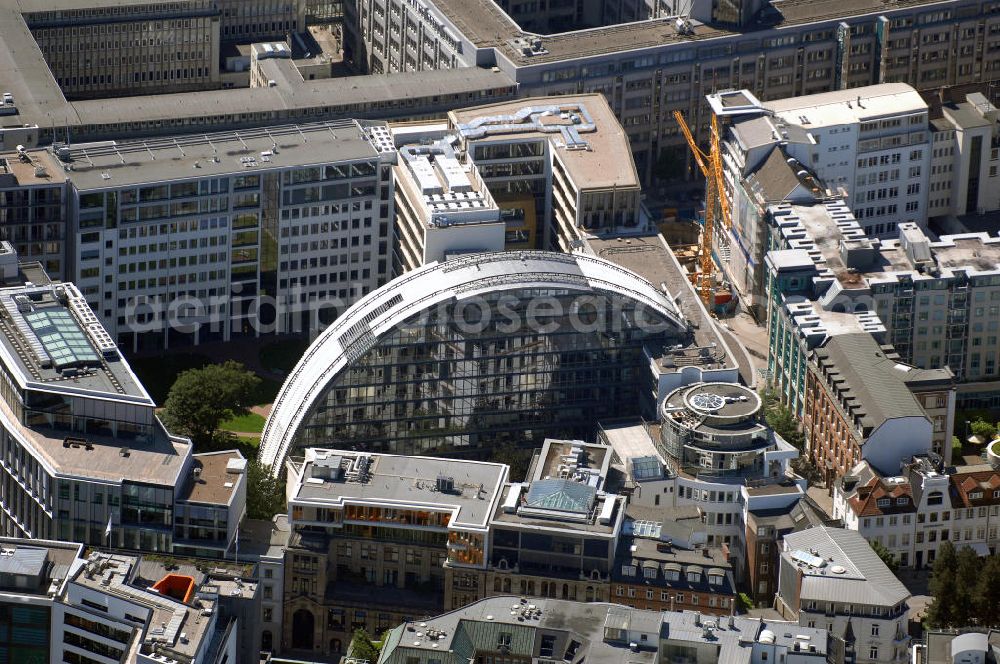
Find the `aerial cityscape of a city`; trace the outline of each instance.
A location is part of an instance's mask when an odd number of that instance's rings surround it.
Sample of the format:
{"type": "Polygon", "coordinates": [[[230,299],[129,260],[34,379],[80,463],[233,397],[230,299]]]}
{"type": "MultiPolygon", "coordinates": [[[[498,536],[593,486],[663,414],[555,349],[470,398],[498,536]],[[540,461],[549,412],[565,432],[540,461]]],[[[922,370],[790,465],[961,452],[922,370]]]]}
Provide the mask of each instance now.
{"type": "Polygon", "coordinates": [[[0,664],[1000,664],[1000,0],[0,0],[0,664]]]}

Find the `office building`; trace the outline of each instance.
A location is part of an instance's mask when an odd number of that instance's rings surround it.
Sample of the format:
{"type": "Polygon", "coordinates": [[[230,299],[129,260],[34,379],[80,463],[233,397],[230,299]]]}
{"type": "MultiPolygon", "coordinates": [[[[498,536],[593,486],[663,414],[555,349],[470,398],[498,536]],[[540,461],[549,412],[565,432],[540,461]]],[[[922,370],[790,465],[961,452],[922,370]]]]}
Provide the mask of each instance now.
{"type": "Polygon", "coordinates": [[[160,552],[180,551],[220,557],[234,545],[236,526],[245,511],[245,461],[238,451],[193,455],[190,441],[168,433],[155,415],[155,405],[73,283],[52,284],[38,263],[18,265],[16,254],[6,244],[0,256],[7,285],[0,289],[0,358],[9,381],[0,402],[0,469],[0,528],[5,536],[53,539],[160,552]]]}
{"type": "Polygon", "coordinates": [[[640,394],[654,392],[654,377],[646,378],[649,364],[644,348],[687,342],[690,330],[673,303],[662,289],[598,257],[539,252],[504,252],[461,257],[410,271],[362,299],[323,332],[303,356],[279,394],[262,436],[261,459],[278,471],[285,456],[311,446],[341,442],[375,451],[483,453],[487,447],[504,442],[533,446],[552,433],[590,435],[597,420],[640,410],[640,394]]]}
{"type": "Polygon", "coordinates": [[[502,251],[506,248],[507,231],[500,212],[474,163],[470,160],[460,161],[449,134],[433,138],[420,133],[421,143],[400,145],[401,141],[415,139],[414,132],[393,131],[398,151],[398,162],[392,171],[396,182],[394,256],[396,273],[408,272],[424,265],[466,253],[502,251]]]}
{"type": "Polygon", "coordinates": [[[363,629],[378,635],[404,620],[440,612],[446,606],[459,606],[483,596],[482,573],[487,567],[492,513],[509,470],[502,464],[424,457],[412,457],[309,448],[303,458],[287,460],[290,537],[285,558],[282,644],[292,652],[343,653],[356,629],[363,629]]]}
{"type": "Polygon", "coordinates": [[[610,474],[612,450],[606,446],[575,441],[546,440],[523,482],[510,484],[502,490],[499,503],[492,516],[486,584],[488,594],[516,594],[584,601],[609,601],[610,581],[624,521],[625,500],[610,474]]]}
{"type": "Polygon", "coordinates": [[[661,528],[677,510],[697,509],[703,524],[707,546],[723,548],[738,582],[755,589],[751,597],[765,594],[775,569],[767,565],[775,549],[767,547],[778,531],[790,530],[804,519],[811,523],[815,516],[798,507],[804,496],[805,480],[794,473],[789,465],[800,453],[766,426],[760,412],[760,399],[754,391],[734,383],[697,383],[679,388],[668,395],[661,406],[661,420],[656,423],[603,423],[600,436],[624,462],[628,478],[635,486],[630,498],[630,507],[662,511],[661,528]],[[765,581],[764,591],[757,591],[765,581]]]}
{"type": "Polygon", "coordinates": [[[384,664],[439,661],[443,664],[456,664],[486,658],[522,661],[547,660],[615,664],[622,662],[641,664],[681,660],[695,664],[733,663],[752,664],[775,661],[815,664],[831,661],[825,630],[794,626],[786,622],[733,617],[712,619],[698,612],[654,612],[605,603],[586,603],[549,599],[530,601],[514,596],[485,599],[461,609],[421,621],[411,621],[394,628],[386,638],[380,661],[384,664]]]}
{"type": "Polygon", "coordinates": [[[207,664],[247,661],[260,655],[253,616],[257,601],[256,583],[239,578],[248,574],[248,567],[217,561],[210,573],[184,559],[152,559],[93,551],[85,555],[81,543],[0,538],[0,622],[3,626],[0,652],[11,661],[113,664],[125,661],[150,664],[174,661],[207,664]]]}
{"type": "Polygon", "coordinates": [[[20,259],[25,262],[38,261],[53,279],[68,280],[70,276],[68,231],[65,219],[66,178],[52,155],[42,151],[25,152],[18,154],[0,156],[0,240],[10,243],[20,259]]]}
{"type": "Polygon", "coordinates": [[[895,475],[882,476],[866,462],[860,463],[834,485],[833,502],[834,516],[842,519],[845,527],[856,531],[869,541],[876,541],[886,548],[903,567],[923,568],[931,566],[942,543],[950,540],[956,548],[971,547],[980,555],[993,555],[1000,545],[1000,473],[985,465],[974,467],[948,467],[935,458],[915,457],[895,475]]]}
{"type": "MultiPolygon", "coordinates": [[[[809,194],[820,197],[831,194],[842,196],[869,237],[895,237],[899,223],[911,222],[925,227],[928,217],[928,185],[932,141],[927,104],[911,86],[900,83],[891,83],[781,99],[760,103],[757,118],[743,104],[731,105],[725,97],[737,96],[739,101],[754,100],[751,94],[745,91],[709,96],[709,103],[725,114],[728,108],[736,108],[731,139],[726,142],[732,187],[759,169],[774,150],[798,173],[803,171],[815,176],[815,185],[809,188],[809,194]]],[[[759,173],[766,181],[769,173],[759,173]]]]}
{"type": "Polygon", "coordinates": [[[192,0],[182,3],[173,3],[160,0],[131,0],[113,6],[99,0],[85,2],[27,2],[18,4],[21,14],[18,21],[23,20],[54,81],[67,99],[103,98],[136,94],[152,94],[207,89],[218,85],[220,42],[218,9],[214,0],[192,0]]]}
{"type": "Polygon", "coordinates": [[[921,95],[904,83],[879,85],[761,103],[747,90],[709,95],[708,102],[729,125],[724,146],[725,171],[733,210],[733,228],[719,237],[727,272],[750,306],[764,308],[764,256],[771,247],[768,206],[785,203],[803,207],[842,201],[867,237],[895,238],[902,223],[926,227],[928,219],[993,211],[1000,208],[993,179],[997,177],[996,108],[980,93],[962,94],[946,90],[921,95]]]}
{"type": "Polygon", "coordinates": [[[880,559],[861,535],[851,530],[819,526],[785,536],[781,553],[779,586],[776,607],[783,617],[796,621],[801,626],[825,629],[843,652],[845,660],[861,663],[908,662],[910,637],[907,630],[909,592],[880,559]]]}
{"type": "Polygon", "coordinates": [[[67,146],[55,152],[25,151],[6,160],[19,189],[14,204],[32,195],[37,204],[24,221],[11,224],[9,235],[30,247],[29,256],[54,264],[75,282],[114,340],[129,349],[159,348],[279,332],[316,330],[354,301],[387,280],[392,270],[389,249],[393,219],[393,181],[390,170],[396,154],[384,128],[347,121],[124,143],[67,146]],[[39,226],[63,242],[31,243],[21,231],[24,224],[56,216],[47,200],[65,200],[63,228],[56,234],[56,223],[39,226]],[[54,195],[52,182],[66,182],[62,194],[54,195]]]}
{"type": "MultiPolygon", "coordinates": [[[[474,162],[501,209],[509,211],[534,207],[533,214],[540,232],[534,247],[569,252],[580,245],[580,239],[590,235],[604,236],[640,231],[640,181],[633,162],[626,132],[601,94],[532,99],[456,110],[449,113],[449,121],[459,139],[461,148],[474,162]]],[[[509,212],[505,218],[512,220],[520,216],[509,212]]]]}
{"type": "MultiPolygon", "coordinates": [[[[900,81],[925,89],[992,81],[999,59],[977,35],[992,35],[997,21],[985,0],[958,0],[944,9],[923,2],[903,6],[874,0],[859,7],[834,11],[813,3],[773,6],[698,3],[682,8],[663,3],[606,3],[606,9],[579,7],[575,20],[561,23],[557,17],[571,10],[543,3],[527,13],[511,5],[514,20],[499,7],[439,0],[424,8],[399,1],[386,6],[351,1],[343,6],[344,52],[357,68],[377,75],[412,74],[412,80],[438,85],[435,91],[395,79],[409,90],[421,90],[416,99],[376,76],[355,77],[350,87],[338,82],[294,81],[292,87],[252,95],[250,90],[209,90],[175,94],[158,104],[147,94],[124,106],[105,99],[67,101],[22,15],[33,10],[32,4],[6,8],[2,17],[5,71],[18,72],[5,84],[18,105],[4,120],[6,132],[48,143],[67,132],[78,140],[98,140],[149,131],[175,133],[178,126],[201,133],[217,122],[233,127],[305,120],[297,114],[307,107],[310,120],[344,117],[330,99],[343,91],[353,104],[366,105],[362,87],[375,95],[363,109],[374,117],[413,117],[432,108],[443,110],[444,96],[465,88],[456,107],[476,100],[469,95],[505,97],[604,92],[629,135],[640,179],[647,182],[686,150],[669,112],[681,109],[703,137],[710,111],[702,96],[724,89],[746,88],[765,100],[900,81]],[[524,31],[537,28],[560,31],[553,35],[524,31]],[[946,63],[942,53],[955,53],[954,67],[946,63]],[[108,113],[90,115],[98,107],[108,113]]],[[[299,29],[302,11],[316,13],[317,3],[258,1],[250,3],[221,2],[208,9],[213,41],[265,41],[299,29]]],[[[121,67],[153,61],[153,75],[176,72],[174,60],[151,61],[159,47],[140,44],[121,67]]],[[[158,30],[161,43],[172,35],[162,24],[158,30]]],[[[7,147],[32,142],[4,137],[7,147]]]]}

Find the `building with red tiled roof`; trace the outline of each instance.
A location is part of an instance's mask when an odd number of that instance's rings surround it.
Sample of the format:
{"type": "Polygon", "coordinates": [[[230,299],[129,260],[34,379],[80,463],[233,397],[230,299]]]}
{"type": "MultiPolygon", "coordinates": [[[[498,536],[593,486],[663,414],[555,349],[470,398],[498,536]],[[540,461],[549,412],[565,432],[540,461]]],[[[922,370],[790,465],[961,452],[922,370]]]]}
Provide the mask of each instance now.
{"type": "Polygon", "coordinates": [[[970,546],[981,555],[995,553],[1000,543],[1000,472],[986,466],[968,467],[949,473],[936,457],[919,456],[912,459],[897,476],[882,476],[866,461],[853,467],[834,487],[833,516],[843,520],[845,527],[859,532],[870,541],[876,541],[889,550],[904,567],[923,567],[931,565],[942,542],[951,540],[957,547],[970,546]]]}

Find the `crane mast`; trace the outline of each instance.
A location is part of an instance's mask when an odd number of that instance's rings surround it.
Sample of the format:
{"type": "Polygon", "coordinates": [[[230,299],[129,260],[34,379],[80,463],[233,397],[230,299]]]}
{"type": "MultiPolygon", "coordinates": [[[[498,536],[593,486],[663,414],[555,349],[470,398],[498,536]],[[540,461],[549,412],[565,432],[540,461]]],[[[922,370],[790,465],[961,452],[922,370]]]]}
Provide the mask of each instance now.
{"type": "Polygon", "coordinates": [[[731,226],[731,216],[729,203],[725,195],[718,125],[714,113],[711,119],[711,141],[709,153],[704,153],[699,147],[681,112],[674,110],[673,115],[688,144],[695,161],[706,181],[705,207],[705,216],[700,248],[700,267],[701,273],[698,286],[700,297],[707,307],[712,307],[712,282],[714,266],[712,257],[717,206],[723,223],[727,231],[731,226]]]}

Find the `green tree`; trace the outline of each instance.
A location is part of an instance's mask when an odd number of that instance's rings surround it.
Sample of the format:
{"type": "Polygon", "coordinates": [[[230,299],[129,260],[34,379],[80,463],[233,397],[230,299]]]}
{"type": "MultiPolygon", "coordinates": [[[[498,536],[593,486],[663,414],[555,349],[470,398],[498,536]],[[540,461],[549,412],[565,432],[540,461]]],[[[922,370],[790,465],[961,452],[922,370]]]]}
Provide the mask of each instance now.
{"type": "Polygon", "coordinates": [[[783,404],[778,396],[772,390],[766,390],[763,396],[762,403],[766,421],[769,427],[790,444],[800,450],[805,449],[805,437],[799,427],[799,421],[791,410],[783,404]]]}
{"type": "Polygon", "coordinates": [[[955,624],[956,605],[958,598],[956,586],[957,556],[954,546],[950,541],[945,541],[938,549],[936,558],[933,564],[929,587],[930,595],[934,598],[928,608],[927,619],[929,625],[937,628],[946,627],[955,624]]]}
{"type": "Polygon", "coordinates": [[[530,461],[531,454],[531,450],[520,448],[511,443],[504,443],[493,448],[488,460],[495,463],[503,463],[508,465],[510,469],[509,474],[509,480],[515,482],[519,482],[525,479],[530,461]]]}
{"type": "Polygon", "coordinates": [[[1000,579],[1000,555],[993,555],[985,560],[976,590],[976,612],[981,626],[996,627],[1000,626],[1000,579]]]}
{"type": "Polygon", "coordinates": [[[965,546],[958,550],[955,577],[955,581],[957,596],[952,626],[959,627],[976,624],[980,621],[977,612],[977,589],[983,561],[971,547],[965,546]]]}
{"type": "Polygon", "coordinates": [[[970,427],[972,435],[981,437],[987,442],[992,440],[996,435],[997,429],[995,424],[980,417],[971,422],[970,427]]]}
{"type": "Polygon", "coordinates": [[[876,540],[873,540],[869,542],[872,549],[893,573],[897,572],[898,567],[898,562],[893,554],[880,542],[876,540]]]}
{"type": "Polygon", "coordinates": [[[179,433],[190,436],[195,445],[204,447],[212,444],[220,423],[230,418],[248,414],[254,392],[260,384],[260,379],[241,364],[231,360],[221,364],[213,364],[181,373],[170,389],[163,413],[163,418],[168,427],[179,433]]]}
{"type": "Polygon", "coordinates": [[[247,516],[252,519],[259,519],[270,520],[274,515],[284,511],[286,505],[284,483],[271,475],[269,466],[265,465],[258,460],[254,459],[247,464],[247,487],[246,496],[247,516]]]}
{"type": "Polygon", "coordinates": [[[366,660],[373,664],[378,660],[380,653],[380,648],[376,645],[368,634],[365,629],[355,629],[349,649],[350,656],[361,660],[366,660]]]}

